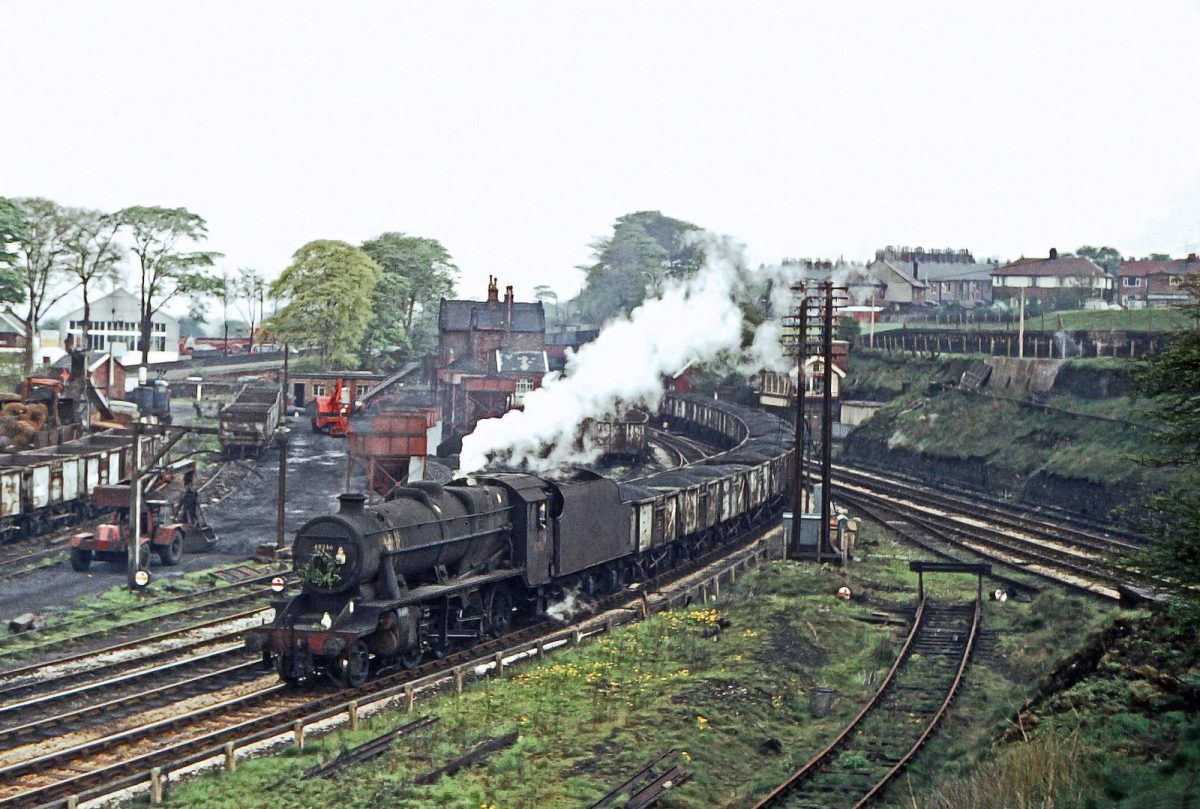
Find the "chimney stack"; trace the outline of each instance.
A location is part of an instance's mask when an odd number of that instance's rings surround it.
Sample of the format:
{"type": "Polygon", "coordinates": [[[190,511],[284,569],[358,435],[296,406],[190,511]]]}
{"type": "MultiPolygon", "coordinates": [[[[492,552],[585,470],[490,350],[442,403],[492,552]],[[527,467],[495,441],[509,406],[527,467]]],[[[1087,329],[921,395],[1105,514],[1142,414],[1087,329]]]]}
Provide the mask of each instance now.
{"type": "Polygon", "coordinates": [[[919,278],[918,271],[918,261],[914,258],[912,261],[912,276],[915,281],[919,278]]]}
{"type": "Polygon", "coordinates": [[[513,299],[513,286],[506,286],[505,301],[506,308],[505,317],[505,331],[511,331],[512,327],[513,299]]]}
{"type": "Polygon", "coordinates": [[[1058,253],[1057,249],[1052,247],[1049,252],[1049,260],[1056,260],[1058,257],[1058,253]]]}
{"type": "Polygon", "coordinates": [[[499,302],[498,295],[498,288],[496,278],[489,275],[488,297],[486,301],[490,304],[495,304],[499,302]]]}
{"type": "Polygon", "coordinates": [[[1197,261],[1197,254],[1193,252],[1188,254],[1187,258],[1187,262],[1191,263],[1197,261]]]}

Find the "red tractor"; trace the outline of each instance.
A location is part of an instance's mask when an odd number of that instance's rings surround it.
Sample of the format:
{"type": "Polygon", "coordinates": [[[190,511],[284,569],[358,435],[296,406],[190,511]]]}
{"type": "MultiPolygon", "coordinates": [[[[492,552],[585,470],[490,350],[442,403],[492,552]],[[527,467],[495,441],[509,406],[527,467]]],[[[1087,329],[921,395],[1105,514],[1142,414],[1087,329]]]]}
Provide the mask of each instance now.
{"type": "Polygon", "coordinates": [[[343,381],[340,377],[330,395],[319,395],[315,397],[315,415],[311,421],[313,431],[323,433],[337,437],[344,437],[350,432],[349,417],[352,411],[351,404],[343,401],[343,393],[345,389],[343,381]]]}
{"type": "MultiPolygon", "coordinates": [[[[70,562],[73,569],[81,572],[89,570],[92,560],[125,563],[132,548],[128,540],[132,527],[129,520],[130,489],[128,485],[96,486],[93,495],[95,505],[114,509],[109,517],[92,531],[78,533],[72,536],[70,543],[70,562]]],[[[143,500],[141,523],[141,542],[140,563],[148,568],[150,553],[156,553],[163,565],[177,565],[182,558],[185,547],[186,527],[184,523],[163,521],[165,515],[170,518],[168,503],[163,500],[143,500]]]]}

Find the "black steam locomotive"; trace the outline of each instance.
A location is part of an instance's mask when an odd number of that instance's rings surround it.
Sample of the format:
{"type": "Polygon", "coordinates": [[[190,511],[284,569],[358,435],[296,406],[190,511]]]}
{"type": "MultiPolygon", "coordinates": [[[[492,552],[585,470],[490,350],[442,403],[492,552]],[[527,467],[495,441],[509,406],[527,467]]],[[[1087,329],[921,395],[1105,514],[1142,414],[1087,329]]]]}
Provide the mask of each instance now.
{"type": "Polygon", "coordinates": [[[775,513],[790,485],[790,430],[776,417],[701,398],[678,396],[664,402],[665,419],[733,447],[701,464],[620,484],[585,471],[561,481],[514,473],[480,475],[445,485],[423,481],[397,490],[383,504],[367,505],[362,495],[343,494],[339,512],[310,520],[296,533],[293,564],[303,583],[299,595],[276,601],[274,623],[249,632],[246,643],[261,650],[286,682],[309,680],[324,674],[342,686],[360,686],[373,670],[394,666],[415,667],[426,654],[441,655],[458,645],[506,632],[515,620],[538,614],[573,588],[592,594],[608,592],[669,567],[775,513]]]}

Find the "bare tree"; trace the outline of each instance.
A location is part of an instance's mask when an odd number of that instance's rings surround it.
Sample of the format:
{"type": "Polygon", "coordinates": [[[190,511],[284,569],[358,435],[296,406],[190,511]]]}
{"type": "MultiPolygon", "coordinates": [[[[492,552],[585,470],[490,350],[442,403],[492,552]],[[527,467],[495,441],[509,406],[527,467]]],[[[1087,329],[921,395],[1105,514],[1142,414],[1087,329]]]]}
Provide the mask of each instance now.
{"type": "Polygon", "coordinates": [[[233,285],[234,299],[236,303],[236,311],[249,323],[249,339],[248,354],[253,352],[254,339],[256,323],[260,323],[264,315],[264,303],[268,286],[264,277],[253,268],[240,268],[233,285]]]}

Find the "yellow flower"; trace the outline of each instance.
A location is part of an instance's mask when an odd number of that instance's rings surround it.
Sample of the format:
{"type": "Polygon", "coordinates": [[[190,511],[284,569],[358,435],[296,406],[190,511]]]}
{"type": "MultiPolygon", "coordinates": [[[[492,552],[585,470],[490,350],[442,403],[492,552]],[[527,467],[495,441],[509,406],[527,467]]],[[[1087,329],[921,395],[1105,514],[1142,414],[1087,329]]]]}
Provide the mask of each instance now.
{"type": "Polygon", "coordinates": [[[699,729],[703,730],[707,729],[708,723],[709,722],[707,718],[703,716],[697,716],[696,719],[697,725],[699,729]]]}

